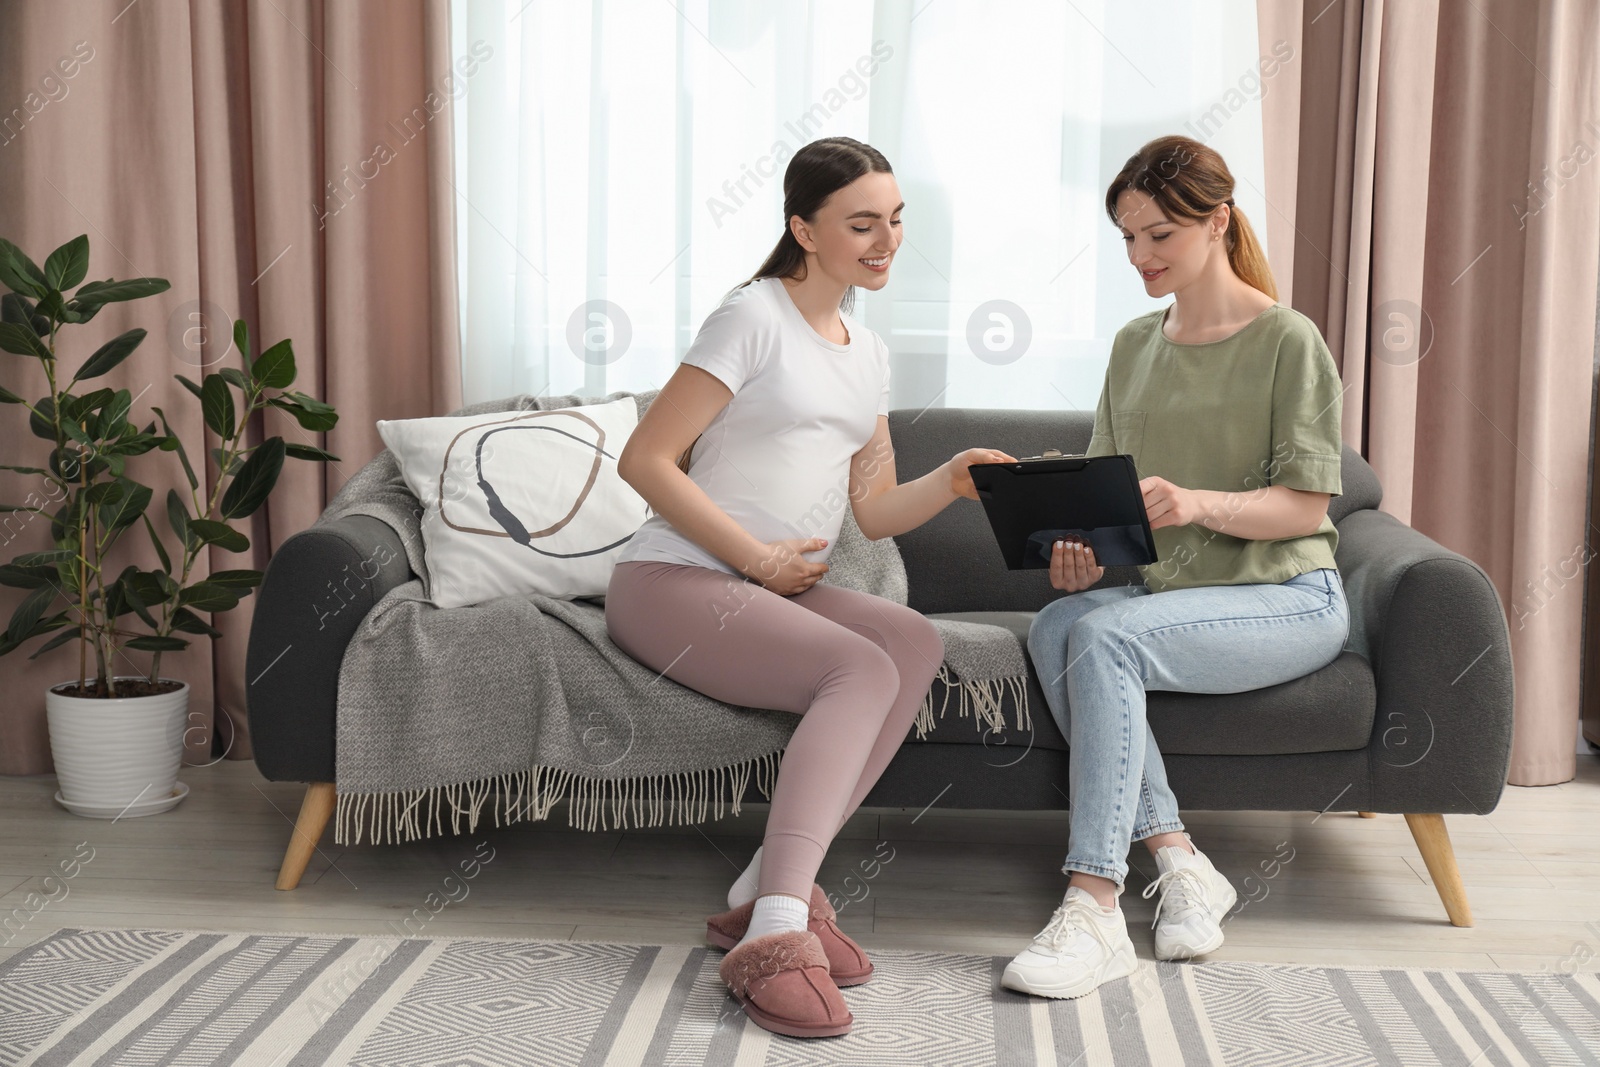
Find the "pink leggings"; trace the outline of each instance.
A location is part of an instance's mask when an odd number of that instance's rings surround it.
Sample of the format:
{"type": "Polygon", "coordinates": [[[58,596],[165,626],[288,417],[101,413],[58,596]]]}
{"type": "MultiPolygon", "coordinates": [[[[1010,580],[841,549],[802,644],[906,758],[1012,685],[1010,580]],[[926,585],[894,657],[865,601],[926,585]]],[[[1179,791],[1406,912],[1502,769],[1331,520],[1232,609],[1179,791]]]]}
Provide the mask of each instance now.
{"type": "Polygon", "coordinates": [[[782,756],[767,824],[757,893],[785,893],[807,900],[829,843],[874,785],[906,737],[943,658],[943,643],[933,625],[916,611],[880,597],[820,583],[794,596],[782,596],[754,582],[712,568],[638,559],[615,566],[605,599],[605,618],[611,640],[634,659],[679,683],[725,703],[793,712],[802,716],[782,756]]]}

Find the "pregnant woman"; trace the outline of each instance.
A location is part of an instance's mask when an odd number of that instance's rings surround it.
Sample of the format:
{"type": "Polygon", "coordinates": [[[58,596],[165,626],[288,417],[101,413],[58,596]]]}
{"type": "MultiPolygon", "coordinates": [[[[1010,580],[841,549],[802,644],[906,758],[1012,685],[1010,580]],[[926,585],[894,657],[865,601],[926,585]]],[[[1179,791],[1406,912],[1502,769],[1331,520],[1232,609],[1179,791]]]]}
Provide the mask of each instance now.
{"type": "Polygon", "coordinates": [[[1050,582],[1067,593],[1034,616],[1027,643],[1054,717],[1070,744],[1070,843],[1062,872],[1071,875],[1063,900],[1041,933],[1006,967],[1003,986],[1046,997],[1078,997],[1135,969],[1135,952],[1119,905],[1131,841],[1144,841],[1159,871],[1142,895],[1158,893],[1153,951],[1161,960],[1186,958],[1216,949],[1224,941],[1220,922],[1236,900],[1236,890],[1188,838],[1146,718],[1146,691],[1231,693],[1271,686],[1314,672],[1338,657],[1349,633],[1349,612],[1334,556],[1338,535],[1326,512],[1330,497],[1341,493],[1341,385],[1331,355],[1313,322],[1278,301],[1272,276],[1250,226],[1233,202],[1234,178],[1217,152],[1187,137],[1162,137],[1143,146],[1106,190],[1105,205],[1150,296],[1173,295],[1171,304],[1127,323],[1115,338],[1087,455],[1132,454],[1160,560],[1141,569],[1143,584],[1090,589],[1104,574],[1087,545],[1054,544],[1050,582]]]}
{"type": "Polygon", "coordinates": [[[709,315],[681,363],[637,426],[619,460],[619,473],[655,511],[624,549],[607,588],[604,619],[618,647],[674,681],[726,703],[787,711],[800,716],[779,767],[762,847],[728,893],[728,911],[708,919],[708,939],[730,950],[719,971],[752,1020],[777,1033],[806,1038],[848,1033],[853,1019],[837,987],[868,981],[873,964],[839,928],[815,874],[834,836],[881,775],[907,734],[943,658],[942,639],[922,614],[886,599],[819,582],[848,506],[864,535],[875,540],[913,530],[961,496],[978,499],[967,466],[1015,459],[1002,451],[971,448],[915,481],[897,484],[888,428],[889,362],[882,339],[848,315],[855,286],[881,290],[901,239],[901,195],[887,160],[872,147],[842,136],[810,142],[791,159],[784,176],[785,231],[764,265],[709,315]]]}

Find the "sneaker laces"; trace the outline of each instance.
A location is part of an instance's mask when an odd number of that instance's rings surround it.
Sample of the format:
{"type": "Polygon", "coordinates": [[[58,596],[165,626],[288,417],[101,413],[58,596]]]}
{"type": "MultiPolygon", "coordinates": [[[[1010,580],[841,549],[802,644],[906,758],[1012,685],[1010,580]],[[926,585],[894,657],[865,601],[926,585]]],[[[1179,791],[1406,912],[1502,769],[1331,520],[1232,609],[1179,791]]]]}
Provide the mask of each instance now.
{"type": "Polygon", "coordinates": [[[1172,869],[1162,873],[1148,885],[1141,895],[1142,899],[1148,899],[1157,892],[1162,892],[1151,927],[1158,926],[1164,911],[1169,920],[1177,922],[1196,912],[1209,912],[1209,897],[1198,866],[1186,866],[1172,869]]]}
{"type": "Polygon", "coordinates": [[[1057,907],[1043,930],[1033,940],[1060,953],[1073,948],[1070,935],[1073,930],[1087,931],[1110,955],[1115,955],[1115,948],[1111,943],[1103,921],[1098,921],[1094,913],[1097,907],[1080,898],[1072,898],[1057,907]]]}

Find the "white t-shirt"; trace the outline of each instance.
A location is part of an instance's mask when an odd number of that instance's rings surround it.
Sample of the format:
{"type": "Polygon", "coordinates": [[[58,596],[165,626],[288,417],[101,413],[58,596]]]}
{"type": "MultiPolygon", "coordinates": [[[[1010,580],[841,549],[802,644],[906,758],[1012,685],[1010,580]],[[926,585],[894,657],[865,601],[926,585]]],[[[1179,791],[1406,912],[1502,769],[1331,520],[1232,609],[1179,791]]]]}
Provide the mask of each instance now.
{"type": "MultiPolygon", "coordinates": [[[[711,372],[735,394],[694,445],[688,476],[752,536],[763,542],[806,537],[826,538],[828,546],[803,556],[813,562],[825,562],[834,548],[847,506],[849,462],[875,434],[878,416],[888,414],[889,366],[887,348],[877,334],[840,312],[850,340],[842,346],[822,338],[803,317],[779,278],[757,280],[731,294],[705,321],[682,362],[711,372]]],[[[663,517],[652,513],[622,550],[617,561],[654,560],[706,567],[744,576],[678,531],[663,517]]]]}

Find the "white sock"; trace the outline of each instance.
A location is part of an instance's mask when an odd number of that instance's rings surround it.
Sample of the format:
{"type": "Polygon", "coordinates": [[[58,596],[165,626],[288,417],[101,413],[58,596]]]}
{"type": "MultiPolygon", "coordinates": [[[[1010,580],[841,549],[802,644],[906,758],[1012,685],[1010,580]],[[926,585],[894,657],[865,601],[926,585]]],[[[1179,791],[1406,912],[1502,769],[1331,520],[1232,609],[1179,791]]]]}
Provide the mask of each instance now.
{"type": "Polygon", "coordinates": [[[809,916],[809,904],[795,897],[779,894],[769,894],[755,899],[751,921],[741,944],[758,937],[785,932],[801,932],[806,930],[809,916]]]}
{"type": "Polygon", "coordinates": [[[728,906],[730,910],[740,907],[757,898],[757,894],[762,847],[758,847],[750,863],[728,891],[728,906]]]}

